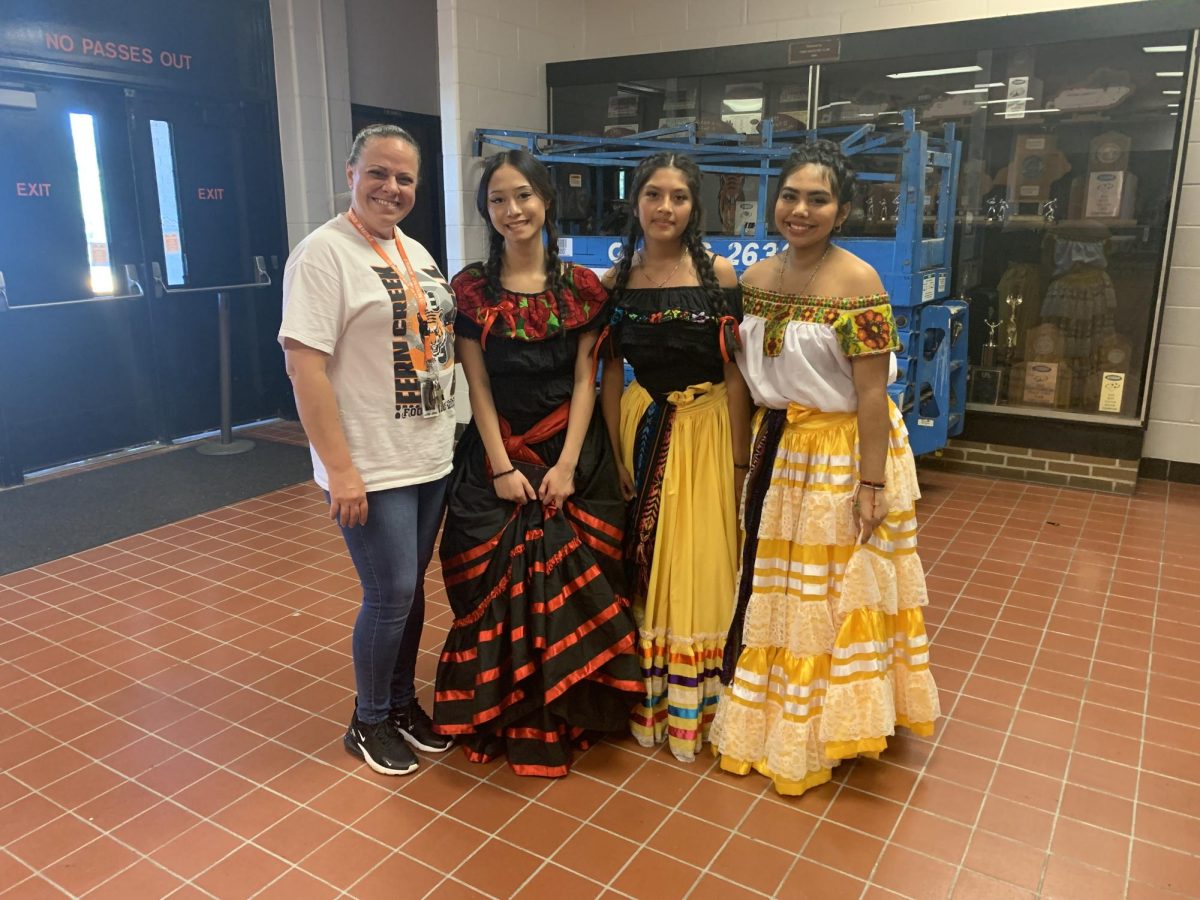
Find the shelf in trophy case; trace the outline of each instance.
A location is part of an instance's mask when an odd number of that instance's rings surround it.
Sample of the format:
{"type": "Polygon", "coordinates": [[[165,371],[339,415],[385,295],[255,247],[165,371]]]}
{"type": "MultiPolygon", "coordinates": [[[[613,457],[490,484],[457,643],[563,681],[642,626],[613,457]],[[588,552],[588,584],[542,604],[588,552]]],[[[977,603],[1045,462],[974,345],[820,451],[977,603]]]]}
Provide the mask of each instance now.
{"type": "MultiPolygon", "coordinates": [[[[1135,230],[1145,227],[1145,223],[1141,223],[1134,219],[1109,219],[1097,218],[1075,219],[1063,219],[1048,223],[1041,216],[1015,215],[1003,221],[989,222],[983,217],[977,215],[976,219],[971,224],[975,227],[990,231],[1021,230],[1033,231],[1040,230],[1051,231],[1059,229],[1102,226],[1110,230],[1135,230]]],[[[959,224],[966,224],[960,217],[959,224]]]]}

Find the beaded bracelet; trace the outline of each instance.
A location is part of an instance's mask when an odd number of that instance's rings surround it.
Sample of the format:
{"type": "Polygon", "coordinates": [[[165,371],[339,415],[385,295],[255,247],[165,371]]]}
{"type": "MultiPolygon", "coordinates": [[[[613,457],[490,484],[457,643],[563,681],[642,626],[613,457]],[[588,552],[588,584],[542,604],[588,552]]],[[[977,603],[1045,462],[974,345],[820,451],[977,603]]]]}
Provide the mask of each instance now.
{"type": "Polygon", "coordinates": [[[877,482],[860,479],[859,484],[864,487],[868,487],[878,491],[886,488],[886,483],[882,482],[877,482]]]}
{"type": "Polygon", "coordinates": [[[514,467],[502,472],[498,473],[492,475],[492,480],[495,481],[501,478],[514,473],[518,470],[514,467]]]}

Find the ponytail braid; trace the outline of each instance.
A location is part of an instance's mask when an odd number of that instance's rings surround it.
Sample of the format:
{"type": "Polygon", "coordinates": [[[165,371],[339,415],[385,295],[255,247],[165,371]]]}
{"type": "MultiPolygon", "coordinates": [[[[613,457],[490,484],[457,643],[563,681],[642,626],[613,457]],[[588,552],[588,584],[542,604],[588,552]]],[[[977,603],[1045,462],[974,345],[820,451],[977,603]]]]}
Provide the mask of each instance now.
{"type": "Polygon", "coordinates": [[[501,289],[501,269],[503,246],[503,237],[494,229],[489,228],[489,245],[488,256],[483,266],[485,281],[485,292],[490,304],[496,304],[499,300],[501,289]]]}
{"type": "Polygon", "coordinates": [[[559,253],[557,228],[554,223],[554,208],[548,205],[543,229],[546,236],[545,259],[546,290],[558,297],[565,291],[573,290],[573,286],[564,275],[563,266],[559,253]]]}
{"type": "Polygon", "coordinates": [[[617,294],[626,288],[631,275],[633,259],[637,251],[638,244],[642,236],[642,231],[636,214],[631,214],[625,239],[621,254],[617,262],[617,272],[614,282],[613,293],[617,294]]]}
{"type": "Polygon", "coordinates": [[[697,229],[690,227],[683,234],[683,243],[689,254],[701,286],[705,289],[715,310],[723,309],[724,302],[721,288],[712,263],[712,259],[697,229]]]}

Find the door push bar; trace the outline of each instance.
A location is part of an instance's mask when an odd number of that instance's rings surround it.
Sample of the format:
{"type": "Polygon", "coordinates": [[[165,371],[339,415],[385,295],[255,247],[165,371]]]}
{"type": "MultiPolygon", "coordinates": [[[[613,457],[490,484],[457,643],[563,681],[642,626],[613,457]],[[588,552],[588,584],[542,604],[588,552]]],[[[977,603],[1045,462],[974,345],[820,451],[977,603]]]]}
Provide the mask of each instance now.
{"type": "Polygon", "coordinates": [[[139,298],[145,296],[140,282],[136,264],[124,264],[126,286],[126,293],[97,295],[93,297],[68,300],[28,304],[10,304],[7,293],[3,273],[0,271],[0,308],[11,311],[65,306],[115,301],[139,298]]]}
{"type": "Polygon", "coordinates": [[[151,271],[155,286],[155,297],[180,294],[222,292],[240,289],[269,286],[272,282],[268,273],[264,256],[255,255],[253,259],[255,274],[255,280],[247,283],[183,288],[170,288],[164,283],[160,264],[156,261],[151,262],[151,271]]]}

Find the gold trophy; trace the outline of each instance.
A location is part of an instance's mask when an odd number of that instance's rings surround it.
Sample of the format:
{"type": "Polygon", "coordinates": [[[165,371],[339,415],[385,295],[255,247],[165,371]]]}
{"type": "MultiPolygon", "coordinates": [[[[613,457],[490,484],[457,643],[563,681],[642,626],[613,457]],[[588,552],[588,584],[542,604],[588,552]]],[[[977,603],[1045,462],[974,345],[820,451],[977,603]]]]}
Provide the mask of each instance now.
{"type": "Polygon", "coordinates": [[[1008,307],[1008,314],[1005,328],[1006,360],[1011,364],[1015,356],[1018,336],[1018,319],[1019,309],[1023,301],[1023,296],[1019,294],[1013,295],[1009,294],[1005,302],[1008,307]]]}
{"type": "Polygon", "coordinates": [[[1001,322],[994,322],[989,319],[985,318],[984,322],[988,330],[988,338],[981,351],[981,367],[986,368],[995,368],[997,345],[995,339],[996,332],[1001,322]]]}

